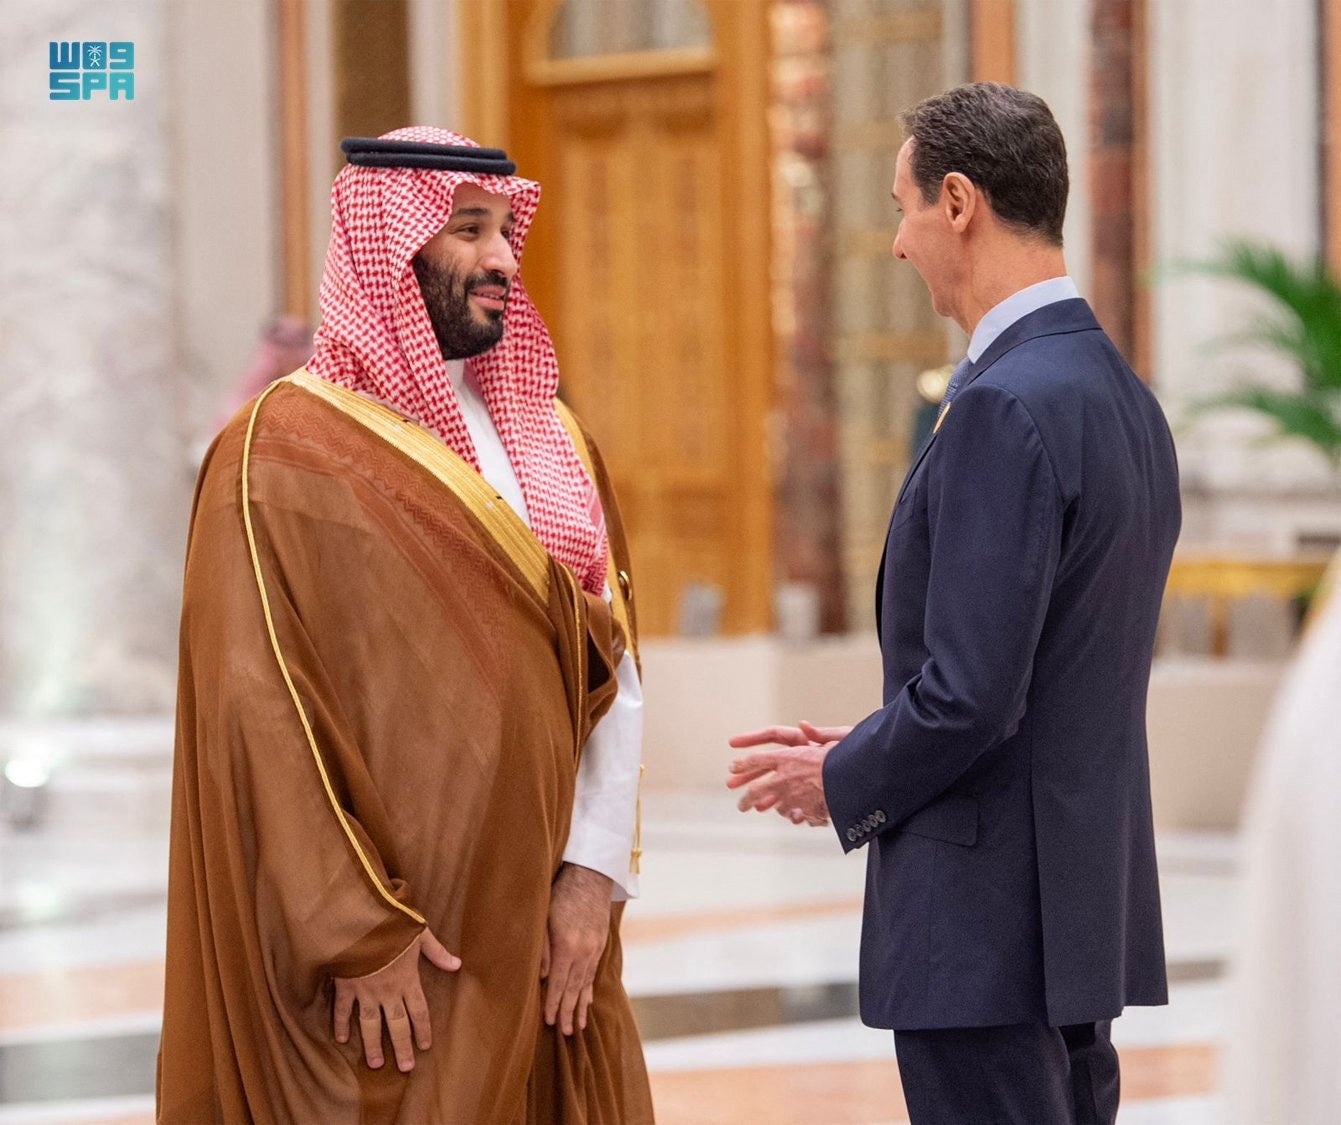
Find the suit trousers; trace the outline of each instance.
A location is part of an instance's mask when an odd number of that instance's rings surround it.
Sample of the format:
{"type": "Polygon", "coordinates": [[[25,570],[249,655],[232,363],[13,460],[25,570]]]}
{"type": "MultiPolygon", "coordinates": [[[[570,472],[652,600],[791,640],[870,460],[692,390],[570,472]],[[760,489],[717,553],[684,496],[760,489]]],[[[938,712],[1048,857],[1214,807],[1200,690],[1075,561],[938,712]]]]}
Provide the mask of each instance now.
{"type": "Polygon", "coordinates": [[[1110,1040],[1111,1020],[1059,1027],[1031,1023],[982,1028],[894,1031],[896,1053],[911,1125],[1114,1125],[1119,1101],[1119,1062],[1110,1040]]]}

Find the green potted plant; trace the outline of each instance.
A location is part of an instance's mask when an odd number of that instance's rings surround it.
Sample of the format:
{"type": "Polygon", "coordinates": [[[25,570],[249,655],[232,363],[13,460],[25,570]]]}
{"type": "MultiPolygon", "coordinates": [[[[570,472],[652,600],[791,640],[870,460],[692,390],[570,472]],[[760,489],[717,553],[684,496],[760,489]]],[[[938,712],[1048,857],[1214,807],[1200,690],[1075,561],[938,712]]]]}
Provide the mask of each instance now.
{"type": "Polygon", "coordinates": [[[1193,412],[1226,407],[1246,407],[1272,418],[1280,435],[1302,437],[1324,453],[1334,466],[1341,466],[1341,285],[1329,272],[1321,259],[1300,265],[1272,246],[1245,241],[1229,242],[1218,258],[1185,267],[1193,271],[1243,282],[1268,297],[1272,307],[1242,331],[1216,342],[1221,346],[1249,346],[1269,349],[1290,359],[1302,375],[1299,389],[1288,391],[1252,382],[1194,405],[1193,412]]]}

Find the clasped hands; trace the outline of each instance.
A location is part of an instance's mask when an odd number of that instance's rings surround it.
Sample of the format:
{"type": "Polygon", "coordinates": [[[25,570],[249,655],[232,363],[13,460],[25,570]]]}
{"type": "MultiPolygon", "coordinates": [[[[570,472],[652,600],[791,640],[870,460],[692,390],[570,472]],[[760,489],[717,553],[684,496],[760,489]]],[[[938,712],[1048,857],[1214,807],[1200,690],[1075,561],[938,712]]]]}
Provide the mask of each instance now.
{"type": "MultiPolygon", "coordinates": [[[[427,1051],[432,1043],[431,1020],[420,977],[420,957],[444,972],[456,972],[461,966],[461,959],[447,950],[430,930],[425,928],[408,948],[382,970],[358,978],[334,978],[333,1031],[337,1043],[348,1043],[355,1004],[366,1064],[375,1070],[384,1064],[383,1023],[389,1035],[398,1069],[407,1073],[415,1067],[415,1049],[427,1051]]],[[[543,1007],[546,1024],[559,1026],[565,1036],[586,1028],[588,1010],[593,1000],[596,971],[608,940],[611,912],[611,879],[590,869],[565,863],[554,881],[540,974],[546,985],[543,1007]]]]}
{"type": "Polygon", "coordinates": [[[726,784],[731,789],[746,787],[737,806],[743,813],[752,809],[763,812],[773,809],[796,824],[806,824],[816,827],[828,825],[829,815],[824,793],[822,771],[824,759],[835,744],[850,733],[852,727],[819,727],[802,720],[797,727],[774,726],[734,736],[728,742],[736,749],[765,746],[775,747],[738,757],[732,762],[726,784]]]}

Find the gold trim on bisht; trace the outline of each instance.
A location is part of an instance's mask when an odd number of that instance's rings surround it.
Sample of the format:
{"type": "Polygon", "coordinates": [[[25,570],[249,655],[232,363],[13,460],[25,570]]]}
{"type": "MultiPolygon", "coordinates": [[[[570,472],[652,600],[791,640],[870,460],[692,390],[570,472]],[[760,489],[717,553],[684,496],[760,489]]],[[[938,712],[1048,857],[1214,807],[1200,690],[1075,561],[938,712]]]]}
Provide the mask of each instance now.
{"type": "Polygon", "coordinates": [[[310,374],[304,367],[279,382],[294,385],[326,401],[426,469],[453,492],[507,552],[541,600],[549,597],[549,554],[522,519],[478,472],[442,441],[413,420],[359,394],[310,374]]]}
{"type": "Polygon", "coordinates": [[[256,421],[262,404],[279,383],[272,383],[256,400],[249,419],[244,443],[241,470],[242,513],[247,541],[271,647],[300,721],[331,807],[347,838],[372,884],[385,901],[420,924],[427,924],[424,917],[392,895],[378,876],[352,828],[345,812],[335,794],[309,719],[289,670],[278,639],[257,547],[250,506],[250,463],[256,421]]]}

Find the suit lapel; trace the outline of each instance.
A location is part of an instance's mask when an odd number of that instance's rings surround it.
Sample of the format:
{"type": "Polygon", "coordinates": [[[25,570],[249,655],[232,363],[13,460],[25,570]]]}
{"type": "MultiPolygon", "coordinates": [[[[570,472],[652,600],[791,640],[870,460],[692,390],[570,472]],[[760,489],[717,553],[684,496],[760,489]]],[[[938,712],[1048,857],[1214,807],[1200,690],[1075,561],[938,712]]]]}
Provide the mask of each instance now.
{"type": "MultiPolygon", "coordinates": [[[[957,392],[956,398],[1001,357],[1018,345],[1036,337],[1099,329],[1099,324],[1088,304],[1083,298],[1073,298],[1047,305],[1021,318],[1001,333],[974,363],[968,376],[957,392]]],[[[892,528],[894,516],[912,479],[934,443],[941,424],[949,418],[948,408],[918,451],[901,485],[887,531],[876,583],[875,598],[877,638],[882,642],[883,592],[889,533],[892,528]]]]}
{"type": "MultiPolygon", "coordinates": [[[[940,429],[940,425],[944,420],[944,415],[935,425],[929,435],[925,438],[903,480],[895,504],[895,511],[918,468],[927,455],[940,429]]],[[[950,412],[947,408],[946,415],[950,412]]]]}
{"type": "Polygon", "coordinates": [[[887,528],[885,543],[878,569],[875,596],[877,640],[882,641],[882,621],[884,576],[888,549],[888,540],[894,517],[910,482],[934,441],[945,416],[942,416],[924,440],[904,478],[897,496],[887,528]]]}

